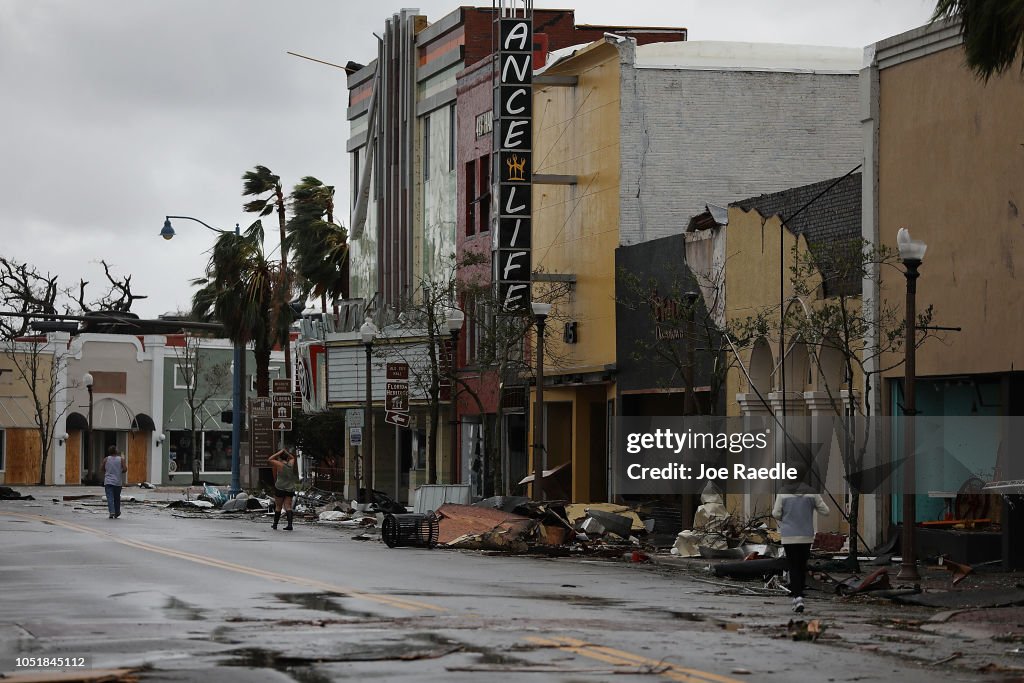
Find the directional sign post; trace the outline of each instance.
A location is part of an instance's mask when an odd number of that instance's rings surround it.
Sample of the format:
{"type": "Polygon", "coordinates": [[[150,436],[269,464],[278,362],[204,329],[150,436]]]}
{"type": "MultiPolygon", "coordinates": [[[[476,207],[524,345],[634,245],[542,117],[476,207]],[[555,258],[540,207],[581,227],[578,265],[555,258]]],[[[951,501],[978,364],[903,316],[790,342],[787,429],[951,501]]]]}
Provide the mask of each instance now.
{"type": "Polygon", "coordinates": [[[409,426],[410,422],[410,416],[408,413],[396,412],[391,412],[389,411],[385,413],[385,422],[388,423],[403,427],[409,426]]]}
{"type": "Polygon", "coordinates": [[[250,438],[252,462],[254,467],[264,467],[268,465],[267,460],[274,451],[274,443],[272,427],[272,406],[271,399],[266,397],[252,398],[249,413],[251,420],[251,433],[250,438]]]}

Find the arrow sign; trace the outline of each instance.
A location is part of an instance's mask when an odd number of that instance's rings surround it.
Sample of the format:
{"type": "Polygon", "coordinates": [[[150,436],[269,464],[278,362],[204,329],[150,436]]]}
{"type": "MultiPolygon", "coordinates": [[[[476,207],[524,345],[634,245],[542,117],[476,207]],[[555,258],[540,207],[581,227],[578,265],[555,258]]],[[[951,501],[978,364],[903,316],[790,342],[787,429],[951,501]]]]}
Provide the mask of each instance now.
{"type": "Polygon", "coordinates": [[[289,419],[285,420],[273,420],[273,431],[292,431],[292,420],[289,419]]]}
{"type": "Polygon", "coordinates": [[[399,426],[405,427],[409,425],[410,421],[410,417],[408,413],[386,412],[385,418],[385,422],[399,426]]]}

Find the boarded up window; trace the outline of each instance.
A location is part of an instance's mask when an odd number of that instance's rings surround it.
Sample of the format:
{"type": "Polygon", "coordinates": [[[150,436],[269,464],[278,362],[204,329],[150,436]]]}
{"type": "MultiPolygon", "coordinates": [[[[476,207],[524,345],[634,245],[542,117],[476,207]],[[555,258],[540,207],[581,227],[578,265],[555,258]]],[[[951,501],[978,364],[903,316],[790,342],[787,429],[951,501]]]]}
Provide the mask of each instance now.
{"type": "Polygon", "coordinates": [[[95,371],[91,373],[94,380],[93,393],[116,394],[126,394],[127,372],[115,372],[95,371]]]}

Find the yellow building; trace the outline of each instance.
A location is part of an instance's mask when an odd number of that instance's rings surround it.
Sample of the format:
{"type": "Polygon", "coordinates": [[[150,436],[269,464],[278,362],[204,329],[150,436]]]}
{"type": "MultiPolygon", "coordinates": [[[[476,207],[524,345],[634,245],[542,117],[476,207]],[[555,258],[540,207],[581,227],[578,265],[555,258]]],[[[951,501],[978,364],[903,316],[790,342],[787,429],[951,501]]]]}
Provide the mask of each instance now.
{"type": "Polygon", "coordinates": [[[533,114],[533,258],[535,298],[543,298],[545,289],[568,287],[568,293],[556,302],[547,328],[545,388],[547,469],[571,462],[571,484],[562,493],[575,501],[598,501],[614,497],[614,417],[621,413],[616,378],[617,356],[615,304],[615,249],[684,232],[686,219],[701,210],[709,197],[726,201],[843,174],[859,161],[859,124],[855,116],[860,50],[793,46],[687,42],[641,45],[611,34],[587,47],[554,52],[547,68],[535,76],[533,114]],[[755,156],[735,153],[755,138],[766,144],[755,156]]]}
{"type": "MultiPolygon", "coordinates": [[[[1024,115],[1024,92],[1019,63],[986,83],[978,80],[966,67],[958,25],[938,22],[871,45],[872,60],[861,76],[865,80],[861,108],[866,124],[864,203],[864,237],[896,248],[897,229],[907,227],[913,238],[928,244],[917,282],[917,311],[934,306],[933,325],[961,327],[961,332],[938,332],[942,340],[928,339],[916,353],[916,410],[925,418],[956,416],[1002,418],[1024,415],[1024,318],[1021,301],[1022,286],[1017,274],[1024,241],[1024,115]]],[[[1000,444],[998,435],[952,433],[943,442],[944,451],[957,465],[945,481],[925,482],[918,466],[917,521],[940,519],[945,511],[943,499],[927,494],[934,488],[951,494],[995,480],[1020,479],[1022,470],[1015,443],[1000,444]]],[[[904,369],[883,370],[884,379],[869,396],[876,411],[889,415],[902,415],[904,369]]],[[[880,272],[881,296],[865,290],[883,305],[902,311],[906,285],[900,268],[880,272]]],[[[887,520],[900,521],[902,496],[893,494],[887,520]]],[[[988,517],[999,516],[1002,500],[992,495],[986,503],[988,517]]],[[[1005,536],[1003,548],[1024,548],[1005,536]]],[[[892,365],[893,358],[881,358],[879,368],[892,365]]],[[[894,444],[903,442],[894,426],[894,444]]],[[[1024,567],[1024,556],[1012,561],[1024,567]]],[[[1013,527],[1003,523],[1004,534],[1013,527]]]]}
{"type": "Polygon", "coordinates": [[[37,419],[37,401],[42,412],[46,431],[51,440],[48,449],[50,455],[45,470],[45,483],[53,483],[53,453],[57,441],[51,437],[54,428],[51,424],[54,410],[54,354],[43,339],[39,341],[0,342],[0,484],[39,484],[43,450],[43,441],[37,419]]]}
{"type": "MultiPolygon", "coordinates": [[[[829,421],[810,418],[837,418],[846,412],[850,395],[841,349],[852,346],[841,343],[816,343],[799,336],[794,320],[821,308],[826,300],[845,302],[846,310],[859,315],[861,281],[848,275],[825,278],[815,270],[806,268],[816,255],[835,245],[855,245],[860,239],[861,175],[857,174],[739,201],[724,209],[713,207],[692,219],[686,238],[687,263],[702,284],[702,294],[709,307],[718,301],[722,304],[711,313],[720,329],[742,329],[747,319],[762,319],[766,331],[729,355],[724,411],[729,417],[767,416],[776,422],[806,442],[829,443],[823,492],[831,507],[847,507],[850,492],[844,479],[844,467],[836,434],[824,434],[829,421]],[[780,315],[785,309],[792,328],[787,332],[780,315]],[[795,275],[794,265],[804,266],[795,275]]],[[[754,494],[730,498],[729,507],[749,515],[762,514],[771,509],[771,496],[754,494]]],[[[818,530],[848,531],[839,513],[822,520],[818,530]]],[[[854,366],[853,389],[858,400],[863,392],[863,378],[854,366]]],[[[856,414],[864,413],[859,403],[853,407],[856,414]]]]}

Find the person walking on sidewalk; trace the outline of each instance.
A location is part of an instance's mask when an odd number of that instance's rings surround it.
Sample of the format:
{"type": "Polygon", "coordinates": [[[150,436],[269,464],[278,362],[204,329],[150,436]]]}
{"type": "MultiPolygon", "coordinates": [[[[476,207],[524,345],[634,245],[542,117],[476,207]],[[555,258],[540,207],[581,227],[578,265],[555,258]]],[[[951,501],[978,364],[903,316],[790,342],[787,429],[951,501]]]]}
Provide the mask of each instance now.
{"type": "Polygon", "coordinates": [[[272,467],[275,477],[274,485],[275,507],[274,519],[272,528],[277,530],[282,511],[285,512],[287,524],[284,530],[293,530],[292,522],[293,518],[293,497],[299,481],[295,456],[283,448],[271,456],[268,460],[272,467]]]}
{"type": "Polygon", "coordinates": [[[104,474],[104,487],[107,500],[109,518],[113,519],[121,517],[120,499],[124,475],[127,469],[124,458],[118,451],[117,446],[109,446],[108,454],[104,459],[102,467],[104,474]]]}
{"type": "Polygon", "coordinates": [[[789,589],[793,605],[793,611],[799,613],[804,611],[804,593],[808,560],[815,533],[814,524],[814,515],[815,511],[823,515],[829,515],[829,509],[820,495],[813,490],[806,482],[806,469],[799,467],[797,481],[784,485],[775,501],[771,515],[780,522],[780,532],[785,553],[789,566],[789,589]]]}

